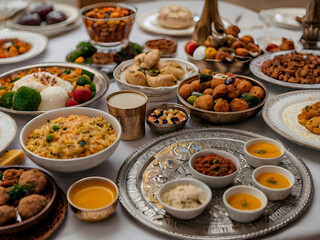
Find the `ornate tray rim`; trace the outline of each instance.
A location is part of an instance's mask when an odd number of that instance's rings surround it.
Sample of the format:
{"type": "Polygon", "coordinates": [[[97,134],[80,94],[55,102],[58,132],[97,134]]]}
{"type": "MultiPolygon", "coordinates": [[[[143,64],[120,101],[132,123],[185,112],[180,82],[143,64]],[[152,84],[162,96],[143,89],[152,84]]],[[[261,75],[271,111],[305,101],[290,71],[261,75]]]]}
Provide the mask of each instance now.
{"type": "Polygon", "coordinates": [[[182,239],[221,239],[225,240],[230,239],[248,239],[257,237],[271,233],[286,226],[290,223],[297,219],[303,212],[307,210],[311,203],[313,198],[314,192],[314,186],[311,173],[307,166],[296,154],[291,152],[286,146],[285,148],[286,152],[289,152],[292,156],[296,158],[300,164],[300,168],[304,168],[307,177],[308,177],[310,189],[306,199],[305,199],[300,207],[288,218],[276,225],[259,231],[246,233],[246,234],[222,237],[220,236],[214,237],[216,236],[201,236],[183,235],[179,233],[159,227],[149,222],[144,219],[139,217],[133,206],[127,202],[128,196],[123,194],[127,194],[127,192],[121,184],[126,176],[126,174],[130,168],[136,161],[133,161],[135,156],[149,149],[153,145],[165,139],[176,136],[181,135],[188,132],[199,131],[223,131],[233,133],[244,134],[248,136],[256,137],[267,136],[250,131],[231,128],[217,127],[207,127],[203,128],[199,127],[200,128],[186,129],[157,137],[146,143],[130,154],[123,163],[118,173],[116,182],[119,187],[119,200],[122,206],[126,209],[129,214],[145,226],[163,234],[182,239]]]}

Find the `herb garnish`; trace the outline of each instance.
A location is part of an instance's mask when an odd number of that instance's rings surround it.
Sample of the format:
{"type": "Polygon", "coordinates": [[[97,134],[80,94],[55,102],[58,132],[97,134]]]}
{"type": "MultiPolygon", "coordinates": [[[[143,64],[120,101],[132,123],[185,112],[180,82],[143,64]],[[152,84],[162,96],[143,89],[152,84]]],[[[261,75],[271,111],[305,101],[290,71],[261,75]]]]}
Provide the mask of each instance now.
{"type": "Polygon", "coordinates": [[[200,78],[200,82],[206,82],[211,80],[214,78],[212,76],[201,73],[200,78]]]}
{"type": "Polygon", "coordinates": [[[82,148],[85,144],[85,141],[84,140],[80,140],[82,141],[79,141],[79,144],[82,148]]]}
{"type": "Polygon", "coordinates": [[[34,183],[27,183],[27,184],[22,186],[20,185],[15,185],[12,187],[11,188],[8,193],[10,197],[11,200],[19,200],[28,195],[32,194],[34,191],[34,183]]]}
{"type": "Polygon", "coordinates": [[[266,150],[255,150],[254,153],[261,154],[262,155],[266,153],[266,150]]]}
{"type": "Polygon", "coordinates": [[[241,206],[244,208],[246,208],[248,206],[248,202],[247,204],[246,200],[244,200],[240,202],[241,206]]]}
{"type": "Polygon", "coordinates": [[[267,180],[267,182],[273,184],[277,184],[277,181],[273,179],[275,178],[272,177],[271,178],[267,180]]]}
{"type": "Polygon", "coordinates": [[[51,143],[53,139],[53,135],[52,134],[48,134],[46,137],[46,141],[50,143],[51,143]]]}
{"type": "Polygon", "coordinates": [[[309,107],[309,105],[306,105],[305,107],[306,111],[309,107]]]}
{"type": "Polygon", "coordinates": [[[201,202],[201,201],[197,199],[194,199],[194,201],[198,203],[200,206],[201,202]]]}

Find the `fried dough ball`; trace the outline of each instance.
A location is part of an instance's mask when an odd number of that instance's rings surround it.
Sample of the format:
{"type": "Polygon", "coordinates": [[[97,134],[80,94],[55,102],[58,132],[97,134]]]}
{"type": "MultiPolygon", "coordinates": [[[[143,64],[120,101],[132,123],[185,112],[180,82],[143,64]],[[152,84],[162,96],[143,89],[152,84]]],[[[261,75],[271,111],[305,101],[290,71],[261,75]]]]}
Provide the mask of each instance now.
{"type": "Polygon", "coordinates": [[[242,81],[241,78],[239,78],[235,77],[233,80],[233,81],[232,85],[236,87],[237,87],[238,84],[242,81]]]}
{"type": "Polygon", "coordinates": [[[234,85],[229,84],[228,87],[227,96],[229,99],[233,99],[239,96],[239,92],[234,86],[234,85]]]}
{"type": "Polygon", "coordinates": [[[138,85],[147,86],[147,80],[146,76],[143,72],[138,70],[139,69],[139,65],[137,64],[135,64],[127,68],[125,78],[127,82],[134,85],[138,85]]]}
{"type": "Polygon", "coordinates": [[[279,49],[283,51],[288,50],[292,50],[296,47],[294,47],[294,42],[292,40],[288,40],[287,38],[282,37],[282,41],[279,47],[279,49]]]}
{"type": "Polygon", "coordinates": [[[200,108],[206,110],[211,110],[213,106],[213,97],[210,95],[203,95],[201,96],[200,96],[196,99],[194,103],[194,107],[200,108]]]}
{"type": "Polygon", "coordinates": [[[212,72],[213,74],[212,70],[208,69],[205,69],[201,72],[206,75],[212,76],[212,72]]]}
{"type": "Polygon", "coordinates": [[[16,218],[16,212],[14,207],[13,206],[3,205],[4,206],[0,206],[0,226],[2,226],[11,221],[14,221],[16,218]]]}
{"type": "Polygon", "coordinates": [[[319,136],[320,132],[320,116],[316,116],[318,117],[314,117],[307,121],[305,125],[306,128],[313,133],[318,134],[319,136]]]}
{"type": "Polygon", "coordinates": [[[203,94],[208,95],[213,95],[214,89],[210,88],[208,88],[204,90],[203,94]]]}
{"type": "Polygon", "coordinates": [[[265,96],[265,92],[264,91],[261,87],[257,86],[253,86],[251,90],[250,89],[250,93],[251,93],[257,97],[258,98],[260,99],[258,100],[263,100],[265,96]]]}
{"type": "Polygon", "coordinates": [[[28,183],[33,183],[34,185],[34,193],[38,193],[45,189],[45,188],[47,184],[47,179],[45,175],[41,170],[37,169],[32,169],[22,173],[19,180],[19,185],[25,185],[28,183]]]}
{"type": "Polygon", "coordinates": [[[238,26],[234,25],[230,25],[226,30],[225,32],[227,35],[231,35],[235,37],[236,38],[238,38],[238,34],[240,33],[240,30],[238,26]]]}
{"type": "Polygon", "coordinates": [[[47,200],[44,196],[36,194],[32,194],[30,195],[25,197],[21,199],[17,208],[19,213],[23,220],[31,217],[35,215],[43,209],[47,204],[47,200]]]}
{"type": "Polygon", "coordinates": [[[185,73],[184,69],[177,63],[173,61],[160,61],[156,64],[155,69],[161,70],[159,71],[162,73],[169,73],[174,75],[177,79],[181,79],[184,77],[185,73]]]}
{"type": "Polygon", "coordinates": [[[215,78],[211,80],[211,88],[213,88],[213,89],[219,85],[222,84],[224,84],[225,80],[226,79],[217,79],[215,78]]]}
{"type": "Polygon", "coordinates": [[[239,98],[237,98],[233,99],[230,103],[231,112],[232,111],[240,111],[248,109],[249,107],[248,103],[244,100],[239,98]]]}
{"type": "Polygon", "coordinates": [[[6,189],[7,188],[1,187],[0,188],[0,206],[3,205],[5,205],[8,200],[9,202],[10,197],[6,189]]]}
{"type": "Polygon", "coordinates": [[[1,182],[0,180],[0,186],[7,187],[18,184],[20,175],[25,171],[22,169],[17,170],[15,169],[9,169],[3,172],[3,177],[1,182]]]}
{"type": "Polygon", "coordinates": [[[151,76],[147,74],[146,75],[147,79],[147,83],[149,87],[165,87],[172,86],[176,85],[177,81],[176,77],[172,74],[160,74],[157,76],[151,76]]]}
{"type": "Polygon", "coordinates": [[[214,102],[215,103],[214,106],[214,111],[219,112],[228,112],[230,108],[229,102],[226,100],[222,98],[218,98],[220,99],[215,99],[214,102]]]}
{"type": "Polygon", "coordinates": [[[186,99],[192,94],[193,90],[192,86],[190,85],[192,84],[184,84],[179,90],[179,94],[180,94],[182,98],[186,99]]]}
{"type": "Polygon", "coordinates": [[[237,88],[239,92],[240,95],[245,92],[250,92],[252,88],[253,87],[251,82],[247,80],[241,80],[237,86],[237,88]]]}
{"type": "Polygon", "coordinates": [[[228,90],[228,88],[226,84],[220,84],[214,88],[213,97],[215,98],[219,98],[224,96],[224,94],[225,96],[228,90]]]}
{"type": "Polygon", "coordinates": [[[253,43],[254,43],[254,41],[253,37],[249,35],[246,35],[240,38],[240,40],[244,42],[246,43],[244,44],[253,43]]]}
{"type": "Polygon", "coordinates": [[[195,80],[191,82],[191,87],[192,85],[193,91],[201,92],[200,91],[200,80],[195,80]]]}

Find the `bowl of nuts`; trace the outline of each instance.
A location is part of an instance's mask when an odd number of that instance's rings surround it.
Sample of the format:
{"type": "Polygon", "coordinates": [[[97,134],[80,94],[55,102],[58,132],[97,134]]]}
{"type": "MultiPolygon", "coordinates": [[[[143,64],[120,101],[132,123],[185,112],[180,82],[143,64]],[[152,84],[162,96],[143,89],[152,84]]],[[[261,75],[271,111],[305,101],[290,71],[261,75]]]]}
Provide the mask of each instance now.
{"type": "Polygon", "coordinates": [[[221,34],[216,32],[212,32],[203,43],[201,43],[191,40],[185,44],[185,52],[189,61],[197,65],[201,72],[203,69],[210,69],[217,72],[231,72],[237,74],[242,73],[248,69],[249,64],[252,59],[260,55],[262,51],[250,35],[239,36],[240,30],[237,26],[231,25],[221,34]]]}
{"type": "Polygon", "coordinates": [[[128,44],[128,40],[135,18],[136,8],[128,4],[105,2],[107,3],[99,3],[90,5],[85,7],[81,9],[82,18],[87,31],[89,36],[91,40],[91,44],[98,49],[98,52],[115,52],[119,51],[128,44]]]}

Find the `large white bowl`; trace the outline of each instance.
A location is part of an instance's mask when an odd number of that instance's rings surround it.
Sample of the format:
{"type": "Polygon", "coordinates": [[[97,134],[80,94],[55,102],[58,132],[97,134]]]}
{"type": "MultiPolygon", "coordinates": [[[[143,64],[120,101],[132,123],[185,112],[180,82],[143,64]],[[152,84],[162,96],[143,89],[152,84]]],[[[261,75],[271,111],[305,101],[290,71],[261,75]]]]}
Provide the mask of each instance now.
{"type": "Polygon", "coordinates": [[[256,219],[263,213],[265,208],[266,208],[268,201],[267,197],[266,196],[263,192],[256,188],[251,186],[242,185],[238,185],[230,188],[225,191],[223,195],[223,202],[230,218],[238,222],[250,222],[256,219]],[[239,193],[246,193],[254,196],[260,200],[262,204],[260,208],[253,210],[243,210],[237,209],[231,206],[227,201],[232,195],[233,195],[239,193]]]}
{"type": "Polygon", "coordinates": [[[81,107],[70,107],[68,108],[58,109],[50,111],[39,116],[34,118],[25,125],[20,134],[20,144],[23,150],[27,157],[40,166],[48,170],[61,173],[73,173],[85,171],[93,168],[97,166],[103,162],[111,156],[115,151],[119,144],[122,130],[119,122],[113,116],[108,113],[96,109],[81,107]],[[25,146],[28,137],[33,130],[45,124],[47,120],[51,120],[57,118],[61,116],[67,117],[72,114],[79,115],[83,115],[91,117],[102,117],[109,123],[111,123],[117,135],[117,137],[113,144],[105,149],[97,153],[84,157],[69,159],[57,159],[47,158],[39,156],[28,150],[25,146]]]}
{"type": "Polygon", "coordinates": [[[265,193],[269,200],[273,200],[273,201],[285,199],[291,192],[293,186],[295,182],[295,178],[293,174],[288,170],[281,167],[275,166],[261,166],[253,171],[252,176],[252,181],[254,186],[258,188],[263,192],[265,193]],[[266,172],[271,172],[280,174],[287,178],[290,184],[290,186],[286,188],[278,189],[270,188],[263,185],[259,183],[256,179],[260,174],[264,173],[266,172]]]}
{"type": "Polygon", "coordinates": [[[189,162],[190,171],[193,177],[205,183],[209,186],[213,188],[217,188],[224,187],[232,183],[237,175],[240,169],[240,164],[237,158],[232,154],[228,152],[220,150],[214,149],[208,149],[206,150],[200,151],[194,154],[190,157],[189,162]],[[229,175],[223,176],[210,176],[203,174],[199,172],[194,169],[194,162],[195,162],[197,158],[205,156],[209,154],[215,154],[231,160],[236,166],[236,168],[237,168],[235,172],[229,175]]]}
{"type": "Polygon", "coordinates": [[[157,198],[160,204],[164,207],[167,212],[171,214],[171,215],[180,219],[191,219],[196,217],[201,214],[210,202],[212,197],[212,193],[210,188],[207,185],[200,181],[195,179],[189,178],[179,178],[181,179],[176,179],[169,182],[161,186],[157,193],[157,198]],[[181,184],[188,184],[192,185],[201,189],[206,193],[207,197],[207,201],[200,206],[196,208],[184,209],[180,209],[172,207],[167,204],[164,203],[161,199],[162,194],[167,191],[181,184]]]}
{"type": "Polygon", "coordinates": [[[170,99],[176,97],[176,90],[180,82],[194,75],[198,74],[199,70],[197,66],[187,61],[175,58],[161,58],[160,61],[173,61],[177,63],[182,66],[185,71],[185,75],[182,79],[178,80],[178,82],[175,86],[165,87],[151,87],[136,85],[131,84],[126,82],[125,76],[125,72],[127,68],[133,64],[134,59],[128,60],[122,63],[115,69],[113,73],[114,77],[117,81],[118,86],[122,90],[132,90],[139,91],[145,93],[148,97],[149,101],[162,101],[170,99]]]}

